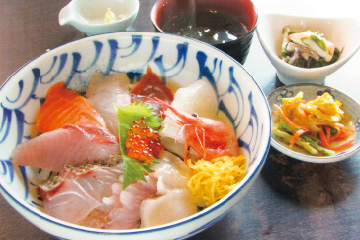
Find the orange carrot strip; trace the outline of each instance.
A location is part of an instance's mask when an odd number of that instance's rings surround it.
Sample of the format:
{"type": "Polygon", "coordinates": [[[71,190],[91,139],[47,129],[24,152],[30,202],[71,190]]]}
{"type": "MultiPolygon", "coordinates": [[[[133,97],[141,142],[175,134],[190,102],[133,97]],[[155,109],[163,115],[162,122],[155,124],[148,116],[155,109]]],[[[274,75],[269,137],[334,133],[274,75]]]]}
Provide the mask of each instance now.
{"type": "Polygon", "coordinates": [[[337,129],[337,133],[333,135],[330,137],[330,141],[332,141],[337,140],[337,139],[341,134],[342,132],[340,128],[338,127],[334,127],[337,129]]]}
{"type": "Polygon", "coordinates": [[[324,132],[322,127],[320,125],[319,130],[320,128],[319,135],[321,142],[319,142],[319,145],[324,147],[328,149],[331,149],[331,145],[330,147],[328,140],[327,142],[327,138],[324,132]]]}
{"type": "Polygon", "coordinates": [[[290,144],[293,145],[294,145],[297,140],[302,134],[310,131],[310,129],[308,128],[302,128],[300,129],[295,133],[290,141],[290,144]]]}
{"type": "Polygon", "coordinates": [[[330,143],[331,133],[331,128],[327,126],[325,126],[325,130],[327,141],[328,142],[330,143]]]}
{"type": "Polygon", "coordinates": [[[295,131],[296,128],[302,128],[300,127],[295,123],[288,118],[284,113],[281,108],[282,107],[277,106],[279,105],[274,104],[274,106],[278,111],[282,117],[285,121],[285,122],[289,124],[292,130],[295,131]]]}
{"type": "Polygon", "coordinates": [[[337,151],[343,151],[349,148],[354,144],[355,140],[356,139],[353,139],[343,144],[336,147],[333,147],[332,150],[337,151]]]}
{"type": "Polygon", "coordinates": [[[354,134],[354,131],[347,128],[342,128],[341,134],[337,139],[338,141],[345,140],[349,137],[354,134]]]}
{"type": "Polygon", "coordinates": [[[282,110],[283,108],[284,115],[286,115],[287,117],[288,111],[289,110],[291,106],[300,104],[301,103],[306,101],[302,100],[296,100],[298,101],[291,102],[284,105],[283,104],[282,110]]]}
{"type": "Polygon", "coordinates": [[[327,138],[321,126],[320,129],[319,134],[321,141],[319,144],[319,145],[331,150],[336,151],[343,151],[352,146],[355,140],[355,139],[349,141],[343,144],[336,147],[331,146],[327,140],[327,138]]]}

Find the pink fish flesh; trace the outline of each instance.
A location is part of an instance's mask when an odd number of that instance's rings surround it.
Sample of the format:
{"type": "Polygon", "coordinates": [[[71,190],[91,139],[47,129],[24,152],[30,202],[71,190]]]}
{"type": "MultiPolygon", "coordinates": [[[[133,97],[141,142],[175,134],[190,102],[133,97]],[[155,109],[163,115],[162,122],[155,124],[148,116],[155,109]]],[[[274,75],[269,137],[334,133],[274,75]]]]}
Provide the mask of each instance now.
{"type": "Polygon", "coordinates": [[[71,223],[78,224],[89,227],[104,229],[129,229],[138,228],[140,223],[140,206],[143,200],[156,196],[156,188],[157,178],[147,176],[148,182],[140,181],[133,183],[123,190],[121,180],[123,171],[121,163],[113,167],[85,164],[79,167],[71,166],[66,167],[57,175],[52,177],[46,182],[39,186],[39,193],[44,202],[44,212],[54,217],[71,223]]]}
{"type": "Polygon", "coordinates": [[[62,128],[50,132],[44,133],[35,138],[20,144],[15,149],[12,154],[12,160],[14,164],[22,166],[34,166],[53,171],[61,171],[65,165],[76,165],[91,161],[104,159],[110,155],[116,155],[120,154],[117,138],[107,130],[96,126],[92,126],[84,125],[80,126],[72,125],[67,125],[62,128]]]}
{"type": "Polygon", "coordinates": [[[39,193],[43,200],[44,204],[44,212],[61,220],[76,224],[87,217],[92,211],[102,205],[102,201],[103,197],[112,195],[112,185],[117,182],[122,171],[121,169],[107,167],[86,165],[86,167],[82,169],[81,167],[73,168],[66,167],[57,175],[52,176],[48,181],[40,185],[39,186],[39,193]]]}

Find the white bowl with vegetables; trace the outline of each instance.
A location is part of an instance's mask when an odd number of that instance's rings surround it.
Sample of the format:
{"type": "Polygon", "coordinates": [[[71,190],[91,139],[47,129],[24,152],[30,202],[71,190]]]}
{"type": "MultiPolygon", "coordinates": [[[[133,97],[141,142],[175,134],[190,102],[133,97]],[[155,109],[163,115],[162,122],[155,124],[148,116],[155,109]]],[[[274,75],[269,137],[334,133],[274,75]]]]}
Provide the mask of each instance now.
{"type": "Polygon", "coordinates": [[[239,63],[212,46],[189,38],[163,33],[128,33],[124,32],[92,36],[69,43],[49,51],[28,63],[6,81],[0,90],[3,126],[1,130],[1,158],[0,191],[8,202],[23,216],[45,232],[62,239],[184,239],[199,233],[218,221],[245,195],[259,174],[266,159],[270,144],[271,126],[269,105],[259,85],[239,63]]]}
{"type": "Polygon", "coordinates": [[[281,87],[275,90],[267,97],[272,111],[272,134],[271,145],[281,152],[293,158],[307,162],[318,163],[330,163],[348,159],[353,155],[360,151],[360,106],[358,102],[349,96],[333,88],[316,84],[294,84],[281,87]]]}
{"type": "Polygon", "coordinates": [[[357,19],[337,18],[325,18],[313,17],[293,16],[282,14],[267,13],[260,16],[259,24],[257,30],[260,42],[265,52],[272,64],[276,69],[279,80],[284,84],[305,83],[312,83],[323,84],[326,77],[334,72],[346,63],[358,50],[360,46],[360,24],[357,19]]]}

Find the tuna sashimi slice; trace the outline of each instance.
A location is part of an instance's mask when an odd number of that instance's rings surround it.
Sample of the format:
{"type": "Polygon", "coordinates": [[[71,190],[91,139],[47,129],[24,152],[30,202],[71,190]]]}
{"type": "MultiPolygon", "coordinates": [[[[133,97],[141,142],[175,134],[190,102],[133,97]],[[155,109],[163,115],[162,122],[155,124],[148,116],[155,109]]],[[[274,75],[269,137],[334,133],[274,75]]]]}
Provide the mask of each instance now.
{"type": "Polygon", "coordinates": [[[22,166],[34,166],[53,171],[59,171],[63,169],[65,165],[77,165],[92,161],[103,159],[111,155],[116,155],[120,154],[120,151],[117,138],[106,129],[96,126],[85,125],[81,126],[73,125],[67,125],[62,128],[54,130],[50,132],[44,133],[35,138],[20,144],[15,149],[12,154],[13,163],[22,166]]]}

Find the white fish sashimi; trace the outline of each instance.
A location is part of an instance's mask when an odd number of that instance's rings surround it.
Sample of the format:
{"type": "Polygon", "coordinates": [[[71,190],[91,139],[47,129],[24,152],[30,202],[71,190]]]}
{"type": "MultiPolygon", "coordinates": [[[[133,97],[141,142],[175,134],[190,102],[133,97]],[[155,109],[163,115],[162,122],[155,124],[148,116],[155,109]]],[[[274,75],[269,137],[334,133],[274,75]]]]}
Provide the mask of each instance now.
{"type": "Polygon", "coordinates": [[[146,182],[140,180],[131,184],[124,190],[122,185],[123,177],[123,164],[120,163],[104,166],[105,160],[90,164],[85,164],[78,166],[67,166],[58,175],[39,186],[39,192],[44,202],[44,212],[52,216],[68,222],[85,226],[103,229],[134,229],[140,226],[145,227],[163,224],[186,217],[197,212],[197,206],[187,188],[187,183],[189,179],[190,171],[184,162],[174,154],[164,151],[153,169],[155,171],[146,176],[146,182]]]}
{"type": "Polygon", "coordinates": [[[193,201],[193,197],[187,187],[190,176],[190,169],[180,158],[166,151],[164,151],[158,164],[154,167],[155,172],[149,175],[158,178],[157,185],[157,197],[145,199],[142,203],[140,209],[141,223],[141,227],[150,227],[168,223],[174,221],[184,218],[196,213],[198,211],[197,204],[193,201]]]}
{"type": "Polygon", "coordinates": [[[135,210],[139,210],[141,203],[144,199],[150,198],[156,196],[156,187],[157,179],[152,177],[146,177],[147,181],[145,182],[140,180],[135,183],[129,185],[125,190],[120,193],[120,201],[123,207],[129,209],[135,210]]]}
{"type": "Polygon", "coordinates": [[[198,210],[197,205],[193,203],[193,197],[188,189],[181,189],[179,190],[174,190],[164,195],[154,198],[144,200],[141,206],[141,227],[151,227],[160,225],[172,222],[189,216],[196,213],[198,210]]]}
{"type": "Polygon", "coordinates": [[[117,136],[119,132],[118,128],[118,121],[116,113],[114,110],[113,103],[114,103],[121,107],[128,105],[131,101],[131,95],[128,90],[133,86],[130,81],[126,74],[103,74],[97,71],[91,78],[86,92],[86,96],[88,101],[90,105],[92,105],[103,118],[110,132],[117,136]]]}
{"type": "Polygon", "coordinates": [[[161,159],[158,164],[155,165],[151,168],[155,171],[149,175],[158,178],[157,185],[157,195],[163,195],[175,189],[187,188],[187,184],[189,180],[190,176],[190,169],[180,158],[173,154],[167,151],[163,151],[161,155],[161,159]]]}
{"type": "Polygon", "coordinates": [[[57,172],[62,170],[65,165],[73,165],[82,164],[89,161],[100,160],[109,156],[110,155],[116,155],[120,154],[119,145],[115,136],[108,132],[108,130],[95,126],[81,125],[83,126],[71,125],[66,125],[63,128],[44,133],[35,138],[22,143],[16,147],[12,154],[12,162],[17,165],[24,166],[35,166],[44,169],[57,172]]]}
{"type": "Polygon", "coordinates": [[[44,202],[44,211],[48,214],[61,220],[76,224],[87,217],[93,210],[102,205],[102,199],[103,197],[112,195],[112,185],[117,182],[122,170],[117,168],[102,167],[96,166],[88,171],[80,172],[77,170],[72,170],[66,167],[56,178],[58,179],[56,184],[53,184],[54,179],[51,179],[50,181],[39,186],[39,192],[44,202]]]}
{"type": "MultiPolygon", "coordinates": [[[[151,168],[155,171],[146,176],[146,182],[142,181],[138,181],[129,185],[125,190],[122,190],[122,184],[116,183],[112,186],[113,196],[108,198],[104,198],[102,202],[114,207],[110,212],[108,216],[109,221],[104,228],[118,229],[137,228],[141,221],[141,227],[146,227],[155,224],[163,224],[186,217],[197,212],[197,206],[187,188],[187,183],[190,176],[190,170],[183,161],[174,154],[164,151],[158,160],[158,163],[151,168]],[[163,211],[161,217],[156,215],[156,211],[163,211]],[[172,205],[175,211],[170,210],[172,205]],[[159,221],[158,217],[162,218],[159,221]]],[[[120,182],[123,180],[120,176],[120,182]]]]}

